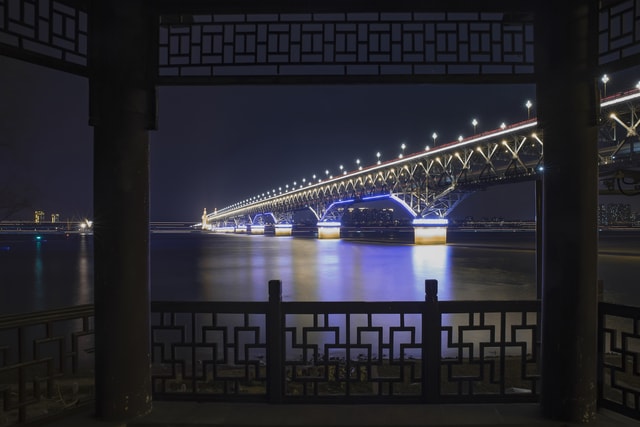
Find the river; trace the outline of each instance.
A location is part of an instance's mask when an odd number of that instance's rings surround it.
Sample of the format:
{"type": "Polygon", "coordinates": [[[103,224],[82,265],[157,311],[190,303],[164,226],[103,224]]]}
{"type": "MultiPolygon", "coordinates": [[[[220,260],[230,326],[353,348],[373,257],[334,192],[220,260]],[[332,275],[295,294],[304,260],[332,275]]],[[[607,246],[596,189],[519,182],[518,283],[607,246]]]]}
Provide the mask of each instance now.
{"type": "MultiPolygon", "coordinates": [[[[150,241],[150,291],[152,300],[178,300],[261,301],[267,299],[267,282],[273,279],[282,280],[284,301],[423,301],[425,279],[438,279],[440,300],[490,300],[535,299],[536,292],[535,236],[533,232],[450,232],[448,245],[430,246],[302,238],[194,233],[152,233],[150,241]]],[[[0,312],[6,314],[56,308],[93,302],[93,240],[91,236],[55,234],[46,234],[38,241],[33,234],[0,234],[0,312]]],[[[640,232],[600,232],[599,279],[604,281],[604,301],[640,306],[640,232]]]]}

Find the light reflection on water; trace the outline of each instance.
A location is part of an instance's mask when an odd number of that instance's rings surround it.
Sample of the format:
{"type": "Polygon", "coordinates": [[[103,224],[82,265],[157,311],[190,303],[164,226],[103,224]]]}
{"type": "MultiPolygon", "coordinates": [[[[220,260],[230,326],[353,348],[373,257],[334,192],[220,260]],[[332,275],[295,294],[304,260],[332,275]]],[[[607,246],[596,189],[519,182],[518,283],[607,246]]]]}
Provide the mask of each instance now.
{"type": "Polygon", "coordinates": [[[167,275],[159,272],[169,267],[179,268],[186,273],[179,288],[196,299],[265,301],[267,295],[267,283],[271,280],[281,280],[283,285],[283,299],[294,301],[421,301],[425,299],[424,283],[426,279],[436,279],[439,283],[439,296],[440,300],[463,299],[532,299],[535,295],[535,256],[533,250],[509,251],[495,249],[460,247],[450,245],[420,246],[405,244],[377,243],[340,240],[320,240],[285,237],[206,235],[200,237],[200,249],[189,256],[197,257],[198,273],[195,280],[189,279],[189,266],[180,267],[182,255],[177,253],[170,263],[156,263],[152,247],[152,298],[159,299],[175,299],[180,294],[166,282],[167,275]]]}
{"type": "MultiPolygon", "coordinates": [[[[184,233],[180,234],[151,234],[151,296],[153,300],[216,301],[265,301],[268,297],[268,282],[273,279],[282,280],[284,301],[424,301],[424,280],[439,280],[439,300],[514,300],[535,298],[535,254],[530,233],[472,233],[450,239],[451,244],[435,246],[279,237],[184,233]]],[[[2,244],[12,246],[1,254],[0,313],[13,313],[64,307],[76,304],[92,303],[93,297],[93,242],[91,237],[50,237],[39,243],[30,236],[12,242],[1,236],[2,244]]],[[[598,277],[604,281],[604,299],[611,302],[640,306],[640,241],[637,234],[618,235],[601,240],[598,277]]]]}

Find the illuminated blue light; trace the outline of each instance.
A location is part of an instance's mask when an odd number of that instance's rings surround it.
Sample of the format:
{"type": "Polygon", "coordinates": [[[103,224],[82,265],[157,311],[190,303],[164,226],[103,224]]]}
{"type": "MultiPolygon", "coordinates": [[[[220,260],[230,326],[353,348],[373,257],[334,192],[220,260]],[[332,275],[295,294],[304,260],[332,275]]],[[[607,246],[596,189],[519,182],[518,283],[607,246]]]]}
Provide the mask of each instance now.
{"type": "Polygon", "coordinates": [[[415,220],[417,215],[416,214],[408,204],[403,200],[394,195],[390,195],[390,198],[396,201],[400,206],[404,208],[407,213],[413,217],[415,222],[415,220]]]}
{"type": "Polygon", "coordinates": [[[539,166],[538,170],[541,172],[544,171],[544,167],[543,166],[539,166]]]}
{"type": "Polygon", "coordinates": [[[415,218],[413,221],[413,225],[418,225],[439,226],[448,225],[448,219],[442,218],[415,218]]]}
{"type": "Polygon", "coordinates": [[[388,199],[393,195],[386,194],[382,194],[384,195],[379,195],[363,197],[362,200],[365,201],[380,199],[388,199]]]}

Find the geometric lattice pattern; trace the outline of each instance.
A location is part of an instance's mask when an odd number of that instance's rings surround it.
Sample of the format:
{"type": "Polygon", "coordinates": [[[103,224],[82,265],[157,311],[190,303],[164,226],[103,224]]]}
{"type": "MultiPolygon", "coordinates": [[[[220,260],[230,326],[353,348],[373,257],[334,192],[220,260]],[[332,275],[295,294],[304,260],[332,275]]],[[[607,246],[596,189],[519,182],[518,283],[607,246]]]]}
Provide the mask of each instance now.
{"type": "Polygon", "coordinates": [[[599,404],[622,413],[628,416],[640,419],[640,308],[601,303],[599,315],[600,321],[600,343],[599,354],[601,358],[599,365],[600,369],[599,404]]]}
{"type": "Polygon", "coordinates": [[[518,395],[535,399],[538,393],[539,373],[539,346],[540,342],[538,305],[528,302],[512,301],[488,302],[474,302],[466,308],[456,302],[451,308],[449,302],[441,302],[442,322],[442,332],[441,395],[446,398],[455,396],[457,401],[464,400],[465,395],[477,402],[479,397],[494,398],[509,395],[518,395]]]}
{"type": "Polygon", "coordinates": [[[404,402],[479,401],[487,397],[504,402],[529,401],[538,399],[538,301],[503,302],[463,301],[432,303],[420,302],[291,302],[272,301],[268,303],[170,302],[152,302],[152,316],[153,392],[156,399],[238,400],[262,400],[322,402],[326,400],[384,402],[399,400],[404,402]],[[270,321],[271,313],[280,318],[275,328],[265,329],[270,321]],[[440,309],[443,317],[433,314],[440,309]]]}
{"type": "Polygon", "coordinates": [[[289,397],[306,396],[360,397],[371,396],[422,396],[422,361],[421,304],[406,303],[389,312],[389,304],[379,304],[387,310],[378,312],[371,304],[350,303],[347,310],[341,312],[330,304],[301,304],[296,307],[309,307],[309,309],[296,310],[297,314],[286,314],[285,347],[286,357],[285,366],[286,384],[285,395],[289,397]],[[325,312],[314,312],[314,307],[325,312]]]}
{"type": "Polygon", "coordinates": [[[39,313],[31,313],[23,315],[12,315],[0,317],[0,425],[33,422],[45,416],[50,416],[83,403],[89,403],[94,393],[94,364],[93,355],[94,343],[93,306],[87,305],[39,313]]]}
{"type": "Polygon", "coordinates": [[[159,71],[160,81],[213,80],[230,76],[249,77],[253,79],[294,76],[357,76],[363,78],[367,76],[490,75],[520,75],[533,73],[533,24],[523,19],[517,22],[506,21],[502,13],[408,13],[322,13],[214,14],[171,16],[161,16],[159,32],[159,71]]]}
{"type": "Polygon", "coordinates": [[[87,38],[88,28],[88,19],[87,12],[53,0],[0,0],[0,52],[19,52],[21,57],[28,55],[39,57],[39,62],[52,67],[82,74],[86,74],[88,42],[87,38]]]}
{"type": "Polygon", "coordinates": [[[630,65],[637,65],[640,54],[640,0],[618,0],[612,1],[602,2],[599,18],[599,57],[600,64],[609,64],[617,61],[630,65]]]}
{"type": "Polygon", "coordinates": [[[156,398],[195,396],[215,396],[236,397],[261,395],[266,397],[266,345],[265,328],[266,316],[263,303],[247,304],[241,305],[245,312],[229,311],[229,303],[208,303],[207,308],[202,311],[193,306],[187,312],[179,305],[164,306],[160,303],[153,303],[151,334],[153,370],[152,377],[153,391],[156,398]]]}

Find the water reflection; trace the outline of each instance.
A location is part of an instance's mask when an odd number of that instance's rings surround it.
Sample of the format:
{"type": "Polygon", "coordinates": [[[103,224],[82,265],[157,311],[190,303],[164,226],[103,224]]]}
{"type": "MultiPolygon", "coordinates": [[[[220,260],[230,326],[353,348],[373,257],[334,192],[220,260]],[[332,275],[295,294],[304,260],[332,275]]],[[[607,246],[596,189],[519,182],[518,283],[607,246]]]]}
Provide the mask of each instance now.
{"type": "Polygon", "coordinates": [[[37,236],[38,238],[35,243],[35,252],[33,272],[34,272],[34,284],[36,307],[37,310],[44,309],[45,292],[44,283],[44,273],[42,241],[39,238],[41,236],[37,236]]]}
{"type": "Polygon", "coordinates": [[[432,246],[416,246],[412,247],[413,270],[413,274],[415,278],[424,277],[425,279],[434,279],[438,280],[438,298],[444,300],[449,300],[453,297],[450,286],[452,279],[449,264],[451,247],[446,245],[434,245],[432,246]]]}
{"type": "MultiPolygon", "coordinates": [[[[341,240],[323,240],[283,237],[195,234],[151,235],[151,300],[218,301],[265,301],[268,297],[268,280],[282,280],[284,301],[424,301],[424,280],[439,280],[439,300],[519,300],[535,298],[535,252],[523,233],[503,233],[497,236],[481,233],[441,246],[421,246],[369,243],[341,240]]],[[[91,302],[93,297],[93,242],[91,236],[63,239],[50,239],[39,243],[30,237],[12,243],[12,251],[3,254],[3,282],[9,285],[0,288],[0,307],[4,313],[11,313],[56,308],[91,302]]],[[[627,239],[620,240],[620,235],[601,237],[601,252],[598,260],[599,278],[604,280],[604,301],[640,306],[640,287],[636,286],[640,268],[640,241],[635,233],[627,239]]]]}
{"type": "Polygon", "coordinates": [[[87,239],[86,235],[82,234],[80,237],[79,247],[77,259],[77,272],[78,290],[76,294],[76,305],[83,304],[87,304],[92,302],[92,283],[91,279],[93,276],[91,271],[87,239]]]}

